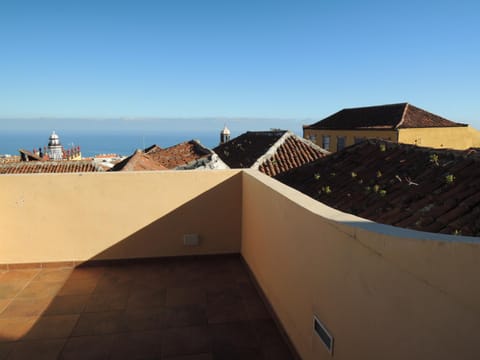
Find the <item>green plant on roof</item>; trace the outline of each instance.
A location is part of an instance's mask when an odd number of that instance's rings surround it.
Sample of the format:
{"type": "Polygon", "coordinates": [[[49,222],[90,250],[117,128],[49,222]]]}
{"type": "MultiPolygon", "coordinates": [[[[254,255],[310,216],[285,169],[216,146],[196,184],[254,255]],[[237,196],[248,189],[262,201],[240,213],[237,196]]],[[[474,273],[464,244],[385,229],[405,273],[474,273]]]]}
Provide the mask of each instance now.
{"type": "Polygon", "coordinates": [[[365,189],[366,193],[369,193],[371,191],[371,187],[370,186],[366,186],[365,189]]]}
{"type": "Polygon", "coordinates": [[[381,197],[385,197],[387,193],[387,191],[383,189],[379,191],[379,194],[381,197]]]}
{"type": "Polygon", "coordinates": [[[331,172],[330,175],[330,176],[335,177],[336,175],[336,173],[335,172],[331,172]]]}
{"type": "Polygon", "coordinates": [[[429,158],[430,158],[430,162],[434,164],[435,166],[439,166],[439,159],[438,155],[434,153],[435,154],[431,154],[429,158]]]}
{"type": "Polygon", "coordinates": [[[363,179],[359,179],[358,182],[358,184],[363,184],[363,179]]]}
{"type": "Polygon", "coordinates": [[[385,143],[381,143],[379,146],[379,148],[381,152],[385,152],[386,150],[386,145],[385,143]]]}
{"type": "Polygon", "coordinates": [[[357,176],[358,175],[354,172],[351,172],[351,176],[352,178],[356,178],[357,176]]]}
{"type": "Polygon", "coordinates": [[[380,170],[377,170],[376,175],[377,179],[378,178],[382,177],[382,174],[380,170]]]}
{"type": "Polygon", "coordinates": [[[461,230],[457,229],[455,229],[452,233],[452,235],[459,236],[463,235],[462,234],[461,230]]]}
{"type": "Polygon", "coordinates": [[[319,180],[321,176],[320,175],[319,173],[315,173],[314,176],[315,180],[319,180]]]}
{"type": "Polygon", "coordinates": [[[329,194],[332,192],[331,188],[327,185],[323,187],[322,188],[322,192],[328,195],[329,194]]]}
{"type": "Polygon", "coordinates": [[[229,152],[226,150],[223,151],[223,152],[226,157],[230,156],[229,155],[229,152]]]}
{"type": "Polygon", "coordinates": [[[455,176],[452,174],[447,174],[445,177],[445,182],[448,184],[453,184],[455,180],[455,176]]]}
{"type": "Polygon", "coordinates": [[[380,191],[380,186],[377,184],[376,183],[373,187],[373,191],[376,193],[378,193],[379,189],[380,191]]]}

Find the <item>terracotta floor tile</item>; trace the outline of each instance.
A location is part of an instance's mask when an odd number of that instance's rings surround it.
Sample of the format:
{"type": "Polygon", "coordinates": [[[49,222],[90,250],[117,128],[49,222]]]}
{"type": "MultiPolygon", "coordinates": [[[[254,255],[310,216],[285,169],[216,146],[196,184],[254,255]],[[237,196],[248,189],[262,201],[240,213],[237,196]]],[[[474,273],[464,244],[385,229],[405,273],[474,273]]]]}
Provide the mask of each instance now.
{"type": "Polygon", "coordinates": [[[219,344],[213,346],[213,352],[212,350],[214,360],[264,360],[263,353],[261,349],[257,348],[237,348],[233,346],[225,345],[217,345],[219,344]]]}
{"type": "Polygon", "coordinates": [[[96,359],[101,360],[108,359],[112,349],[116,345],[117,335],[98,335],[96,336],[88,336],[72,337],[68,339],[60,355],[60,359],[69,360],[86,360],[84,359],[92,360],[96,359]]]}
{"type": "Polygon", "coordinates": [[[126,324],[128,331],[137,331],[156,330],[161,329],[166,327],[165,323],[166,321],[166,310],[161,307],[157,308],[140,308],[128,310],[125,313],[125,318],[126,324]]]}
{"type": "Polygon", "coordinates": [[[124,359],[128,360],[133,359],[160,359],[162,352],[162,338],[163,334],[162,331],[156,330],[158,331],[151,331],[139,332],[120,334],[115,341],[110,357],[112,359],[124,359]]]}
{"type": "Polygon", "coordinates": [[[89,295],[66,295],[62,296],[56,296],[49,305],[47,309],[45,310],[44,315],[59,315],[76,314],[80,314],[84,309],[89,298],[89,295]]]}
{"type": "Polygon", "coordinates": [[[186,288],[168,288],[166,295],[166,306],[170,307],[173,306],[198,305],[206,305],[206,294],[204,289],[192,287],[186,288]]]}
{"type": "Polygon", "coordinates": [[[57,295],[61,296],[64,295],[87,295],[92,293],[95,289],[99,280],[96,278],[75,279],[71,277],[70,276],[66,282],[63,285],[57,295]]]}
{"type": "Polygon", "coordinates": [[[32,316],[38,316],[42,314],[48,307],[52,299],[50,298],[17,298],[12,300],[8,306],[4,310],[0,315],[0,318],[4,318],[32,316]]]}
{"type": "Polygon", "coordinates": [[[163,357],[162,359],[167,360],[213,360],[213,355],[210,353],[205,353],[201,354],[198,354],[182,356],[167,357],[163,357]]]}
{"type": "Polygon", "coordinates": [[[105,267],[78,267],[74,269],[73,270],[68,279],[72,281],[85,280],[94,280],[98,281],[103,275],[105,271],[105,267]]]}
{"type": "Polygon", "coordinates": [[[49,297],[53,298],[59,292],[63,285],[63,282],[50,282],[32,281],[21,291],[18,293],[17,298],[38,298],[49,297]]]}
{"type": "Polygon", "coordinates": [[[234,323],[210,325],[209,330],[211,334],[213,344],[220,348],[224,347],[227,348],[231,347],[236,348],[259,348],[259,343],[253,331],[251,324],[248,322],[236,322],[234,323]]]}
{"type": "Polygon", "coordinates": [[[39,281],[40,282],[64,282],[69,278],[73,271],[73,269],[71,268],[60,268],[58,269],[42,269],[33,280],[35,282],[39,281]]]}
{"type": "Polygon", "coordinates": [[[225,289],[227,290],[210,292],[209,291],[207,299],[207,313],[208,323],[211,324],[241,321],[246,321],[248,317],[242,298],[236,289],[225,289]]]}
{"type": "Polygon", "coordinates": [[[163,357],[178,355],[185,355],[207,353],[211,352],[211,342],[207,326],[201,327],[193,327],[171,328],[166,330],[163,338],[162,349],[163,357]]]}
{"type": "Polygon", "coordinates": [[[256,298],[251,298],[243,302],[247,311],[248,317],[251,320],[268,319],[272,318],[271,317],[270,313],[265,305],[262,300],[258,297],[255,299],[256,298]]]}
{"type": "Polygon", "coordinates": [[[22,270],[14,270],[8,271],[3,273],[0,278],[0,282],[3,283],[22,281],[25,284],[32,280],[41,270],[42,269],[26,269],[22,270]]]}
{"type": "Polygon", "coordinates": [[[291,352],[285,343],[282,344],[277,346],[272,346],[262,347],[262,351],[264,360],[293,360],[295,359],[292,354],[291,352]]]}
{"type": "Polygon", "coordinates": [[[253,330],[260,346],[265,347],[279,347],[283,345],[284,341],[274,321],[272,320],[257,320],[251,322],[253,330]]]}
{"type": "Polygon", "coordinates": [[[5,343],[0,342],[0,360],[6,360],[16,344],[16,343],[13,342],[5,343]]]}
{"type": "Polygon", "coordinates": [[[88,300],[85,305],[84,312],[96,312],[107,311],[124,310],[127,306],[129,295],[129,291],[113,291],[115,292],[103,293],[95,293],[91,294],[88,300]]]}
{"type": "Polygon", "coordinates": [[[23,341],[16,343],[14,349],[9,355],[8,360],[29,360],[33,359],[38,360],[46,360],[57,359],[67,339],[51,339],[49,340],[23,341]]]}
{"type": "Polygon", "coordinates": [[[158,289],[153,289],[149,288],[141,289],[136,288],[132,290],[129,296],[127,306],[129,309],[136,308],[140,308],[157,307],[164,306],[166,301],[166,290],[162,288],[158,289]]]}
{"type": "Polygon", "coordinates": [[[0,319],[0,343],[5,342],[17,341],[23,337],[34,325],[34,324],[38,319],[38,317],[18,317],[16,318],[10,318],[0,319]]]}
{"type": "Polygon", "coordinates": [[[35,323],[31,329],[24,337],[24,339],[32,340],[43,339],[65,338],[69,337],[78,320],[79,315],[55,315],[53,316],[43,316],[38,319],[35,323]]]}
{"type": "Polygon", "coordinates": [[[207,325],[207,319],[205,306],[197,305],[187,305],[189,306],[174,307],[166,309],[166,327],[202,326],[203,325],[207,325]]]}
{"type": "Polygon", "coordinates": [[[86,313],[82,313],[72,333],[72,336],[79,336],[96,335],[118,333],[127,331],[127,324],[124,312],[118,311],[114,311],[110,312],[86,313]]]}
{"type": "Polygon", "coordinates": [[[5,299],[0,299],[0,314],[2,313],[4,309],[8,306],[13,299],[8,299],[9,298],[5,299]]]}

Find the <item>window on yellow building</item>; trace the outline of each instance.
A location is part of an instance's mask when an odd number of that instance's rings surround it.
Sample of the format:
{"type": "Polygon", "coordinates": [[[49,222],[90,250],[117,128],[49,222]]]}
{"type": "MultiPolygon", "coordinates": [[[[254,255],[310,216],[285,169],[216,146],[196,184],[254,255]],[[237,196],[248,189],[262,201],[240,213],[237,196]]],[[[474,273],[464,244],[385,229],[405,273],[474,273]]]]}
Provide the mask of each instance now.
{"type": "Polygon", "coordinates": [[[326,150],[330,150],[330,136],[328,135],[323,135],[322,138],[322,148],[326,150]]]}
{"type": "Polygon", "coordinates": [[[337,151],[339,151],[345,148],[346,139],[345,136],[338,136],[337,139],[337,151]]]}

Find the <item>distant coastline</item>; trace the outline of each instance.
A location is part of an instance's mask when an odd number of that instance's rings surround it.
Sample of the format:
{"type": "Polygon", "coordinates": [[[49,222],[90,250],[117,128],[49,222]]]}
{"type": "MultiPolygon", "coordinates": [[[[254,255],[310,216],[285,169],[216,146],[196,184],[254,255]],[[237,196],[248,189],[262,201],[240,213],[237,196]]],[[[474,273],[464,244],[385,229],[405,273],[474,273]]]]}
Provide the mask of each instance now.
{"type": "MultiPolygon", "coordinates": [[[[62,144],[66,149],[73,145],[80,145],[83,157],[89,157],[99,154],[114,153],[126,156],[132,154],[135,150],[155,144],[164,147],[170,146],[193,139],[198,140],[207,147],[212,148],[219,144],[219,133],[214,131],[202,132],[187,132],[183,131],[173,132],[157,131],[153,132],[129,131],[123,131],[119,132],[103,130],[104,131],[57,131],[60,137],[62,144]]],[[[0,132],[0,154],[18,155],[18,150],[22,148],[30,151],[36,148],[46,146],[48,142],[48,137],[53,129],[44,131],[37,130],[33,131],[9,130],[0,132]]]]}

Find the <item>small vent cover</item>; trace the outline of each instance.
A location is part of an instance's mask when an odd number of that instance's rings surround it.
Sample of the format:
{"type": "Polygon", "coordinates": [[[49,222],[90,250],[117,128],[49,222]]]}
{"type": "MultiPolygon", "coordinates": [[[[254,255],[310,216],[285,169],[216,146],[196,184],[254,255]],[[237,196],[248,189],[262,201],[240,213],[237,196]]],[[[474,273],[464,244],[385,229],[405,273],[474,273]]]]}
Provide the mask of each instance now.
{"type": "Polygon", "coordinates": [[[315,315],[314,318],[314,329],[317,334],[320,338],[322,342],[325,346],[331,355],[333,355],[333,347],[334,339],[332,335],[330,334],[326,328],[319,320],[315,315]]]}

